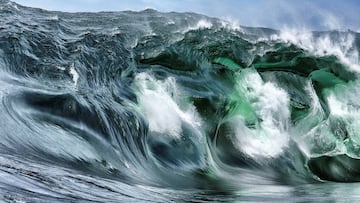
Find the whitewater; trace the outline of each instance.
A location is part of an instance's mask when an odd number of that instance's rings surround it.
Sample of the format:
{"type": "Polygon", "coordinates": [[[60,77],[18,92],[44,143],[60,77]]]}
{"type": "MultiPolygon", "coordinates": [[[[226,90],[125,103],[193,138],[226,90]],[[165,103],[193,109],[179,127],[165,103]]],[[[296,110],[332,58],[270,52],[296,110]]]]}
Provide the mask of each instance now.
{"type": "Polygon", "coordinates": [[[5,202],[235,202],[242,201],[265,202],[353,202],[360,199],[360,123],[360,61],[359,57],[360,33],[349,30],[315,31],[295,29],[280,30],[240,26],[235,23],[194,13],[164,13],[149,9],[140,12],[126,11],[121,12],[73,13],[50,11],[22,6],[7,0],[0,0],[0,199],[5,202]]]}

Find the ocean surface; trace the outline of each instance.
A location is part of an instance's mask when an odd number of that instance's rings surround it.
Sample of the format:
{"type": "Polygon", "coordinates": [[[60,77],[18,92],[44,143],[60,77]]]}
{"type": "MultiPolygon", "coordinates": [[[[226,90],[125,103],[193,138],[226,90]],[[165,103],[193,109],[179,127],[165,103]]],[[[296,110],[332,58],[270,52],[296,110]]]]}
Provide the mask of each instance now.
{"type": "Polygon", "coordinates": [[[350,30],[314,31],[291,29],[278,30],[240,26],[235,23],[192,13],[163,13],[150,9],[139,12],[64,13],[25,7],[6,0],[0,1],[0,202],[248,202],[355,202],[360,200],[360,136],[360,62],[359,58],[360,34],[350,30]]]}

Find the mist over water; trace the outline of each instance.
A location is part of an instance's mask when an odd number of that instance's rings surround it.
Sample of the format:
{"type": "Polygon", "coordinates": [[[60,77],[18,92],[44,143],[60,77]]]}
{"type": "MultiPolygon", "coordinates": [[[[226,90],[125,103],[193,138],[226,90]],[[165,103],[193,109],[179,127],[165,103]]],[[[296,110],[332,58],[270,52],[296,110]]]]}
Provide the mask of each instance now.
{"type": "Polygon", "coordinates": [[[24,7],[8,1],[0,0],[0,197],[2,201],[13,202],[202,202],[210,201],[223,202],[249,201],[260,202],[356,201],[359,197],[357,189],[360,178],[359,100],[360,90],[358,75],[360,71],[359,54],[360,34],[352,31],[309,31],[302,29],[285,29],[281,31],[265,28],[244,27],[231,22],[192,13],[162,13],[150,9],[138,12],[63,13],[24,7]]]}

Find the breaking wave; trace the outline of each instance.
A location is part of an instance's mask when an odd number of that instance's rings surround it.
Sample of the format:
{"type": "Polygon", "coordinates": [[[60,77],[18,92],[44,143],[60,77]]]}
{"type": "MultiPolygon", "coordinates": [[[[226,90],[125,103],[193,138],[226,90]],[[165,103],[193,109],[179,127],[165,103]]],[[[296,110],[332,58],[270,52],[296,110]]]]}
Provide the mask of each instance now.
{"type": "Polygon", "coordinates": [[[80,201],[87,202],[151,201],[156,202],[181,201],[189,202],[246,200],[251,201],[281,201],[285,199],[300,201],[322,200],[326,201],[342,199],[341,191],[357,193],[352,186],[343,185],[339,188],[336,182],[360,182],[360,103],[359,60],[360,34],[352,31],[337,31],[317,32],[293,30],[278,30],[237,26],[233,23],[192,13],[162,13],[152,10],[136,12],[66,13],[24,7],[8,1],[0,0],[0,180],[0,193],[4,201],[47,202],[80,201]],[[337,194],[323,196],[336,190],[337,194]]]}

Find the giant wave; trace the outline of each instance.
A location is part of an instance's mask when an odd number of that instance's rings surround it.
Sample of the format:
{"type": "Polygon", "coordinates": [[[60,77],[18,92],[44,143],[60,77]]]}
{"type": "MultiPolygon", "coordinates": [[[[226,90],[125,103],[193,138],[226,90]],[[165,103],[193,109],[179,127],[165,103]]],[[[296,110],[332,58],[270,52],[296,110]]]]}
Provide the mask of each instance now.
{"type": "Polygon", "coordinates": [[[148,9],[140,12],[65,13],[25,7],[6,0],[0,0],[0,193],[4,201],[47,202],[79,201],[86,202],[152,201],[157,202],[180,201],[188,202],[248,200],[253,201],[306,201],[317,200],[328,201],[342,199],[341,191],[349,192],[351,185],[340,185],[335,182],[360,182],[360,103],[359,60],[360,34],[352,31],[334,31],[278,30],[238,26],[233,23],[192,13],[163,13],[148,9]]]}

